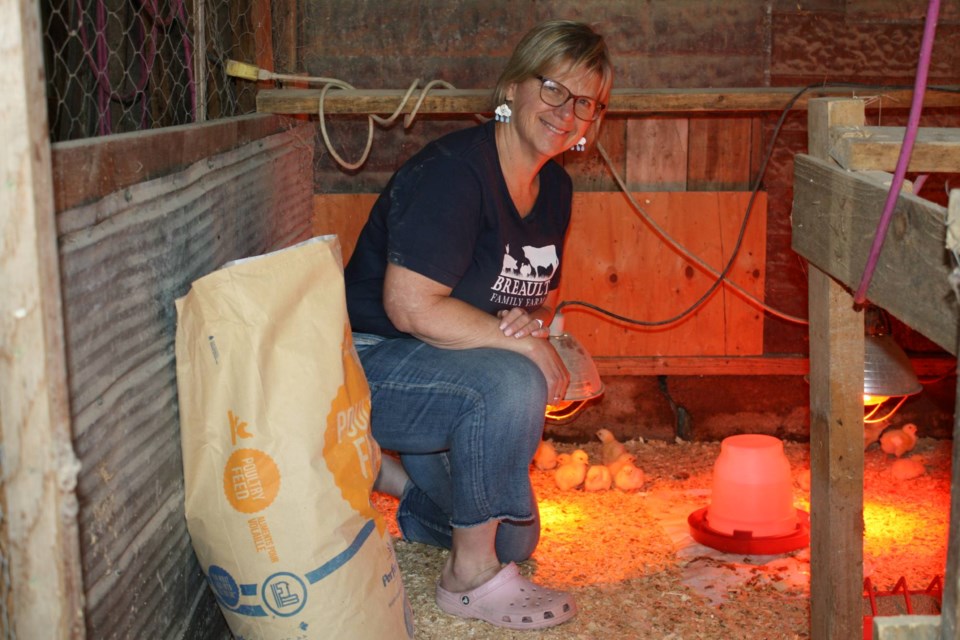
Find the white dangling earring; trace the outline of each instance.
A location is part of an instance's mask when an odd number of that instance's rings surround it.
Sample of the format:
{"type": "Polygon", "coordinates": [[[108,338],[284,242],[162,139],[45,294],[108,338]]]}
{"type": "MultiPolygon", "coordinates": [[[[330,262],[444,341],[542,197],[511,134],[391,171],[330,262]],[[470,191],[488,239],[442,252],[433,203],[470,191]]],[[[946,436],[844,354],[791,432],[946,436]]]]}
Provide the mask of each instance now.
{"type": "Polygon", "coordinates": [[[587,141],[585,137],[581,137],[577,144],[571,147],[571,151],[584,151],[587,141]]]}
{"type": "Polygon", "coordinates": [[[512,112],[508,104],[506,102],[496,107],[495,112],[495,120],[499,122],[509,123],[511,118],[512,112]]]}

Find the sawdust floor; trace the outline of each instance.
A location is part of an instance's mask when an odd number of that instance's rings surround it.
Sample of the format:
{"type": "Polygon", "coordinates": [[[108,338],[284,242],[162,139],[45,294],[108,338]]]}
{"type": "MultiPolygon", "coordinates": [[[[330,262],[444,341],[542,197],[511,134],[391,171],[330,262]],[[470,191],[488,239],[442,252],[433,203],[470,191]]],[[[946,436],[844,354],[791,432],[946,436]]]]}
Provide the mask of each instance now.
{"type": "MultiPolygon", "coordinates": [[[[522,572],[539,583],[574,593],[580,612],[573,621],[541,632],[514,632],[446,615],[434,605],[434,587],[447,551],[396,540],[396,549],[405,587],[413,608],[418,640],[517,638],[656,638],[660,639],[733,638],[793,639],[809,637],[809,548],[781,555],[748,557],[720,552],[695,542],[688,534],[687,515],[709,504],[712,469],[720,448],[719,443],[676,443],[632,441],[625,443],[647,476],[641,491],[626,493],[615,489],[603,492],[561,491],[554,485],[552,473],[531,468],[531,477],[542,510],[542,540],[533,558],[520,566],[522,572]]],[[[878,590],[889,591],[902,576],[910,590],[922,590],[945,570],[952,442],[921,439],[909,456],[924,463],[926,474],[903,482],[892,477],[890,459],[874,444],[865,451],[864,571],[878,590]]],[[[794,477],[795,506],[809,512],[809,449],[807,443],[783,443],[794,477]]],[[[398,535],[394,517],[396,500],[374,493],[375,505],[386,517],[393,534],[398,535]]],[[[557,444],[559,452],[581,447],[595,460],[600,456],[599,442],[582,445],[557,444]]]]}

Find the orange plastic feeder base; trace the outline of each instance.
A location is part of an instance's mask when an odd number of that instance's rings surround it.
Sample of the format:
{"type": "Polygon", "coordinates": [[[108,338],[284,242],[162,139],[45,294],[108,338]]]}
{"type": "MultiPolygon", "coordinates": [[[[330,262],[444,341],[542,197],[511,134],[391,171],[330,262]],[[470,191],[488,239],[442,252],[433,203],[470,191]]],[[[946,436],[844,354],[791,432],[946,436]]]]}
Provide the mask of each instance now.
{"type": "Polygon", "coordinates": [[[751,531],[736,531],[731,535],[718,532],[710,528],[706,520],[707,506],[695,511],[688,516],[688,521],[691,537],[699,543],[724,552],[751,555],[775,555],[803,548],[809,545],[810,534],[809,513],[797,508],[797,525],[795,530],[787,534],[761,537],[754,537],[751,531]]]}

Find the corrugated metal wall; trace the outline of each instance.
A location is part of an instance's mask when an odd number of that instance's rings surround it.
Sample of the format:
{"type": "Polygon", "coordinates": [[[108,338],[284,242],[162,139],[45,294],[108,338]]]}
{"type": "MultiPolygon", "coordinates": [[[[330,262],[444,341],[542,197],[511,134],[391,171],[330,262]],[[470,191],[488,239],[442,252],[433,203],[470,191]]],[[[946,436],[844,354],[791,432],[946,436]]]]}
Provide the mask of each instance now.
{"type": "MultiPolygon", "coordinates": [[[[286,246],[311,235],[313,138],[309,125],[291,124],[289,129],[204,157],[174,172],[127,186],[90,203],[57,213],[66,334],[70,401],[76,454],[83,465],[77,491],[88,638],[216,638],[228,636],[192,550],[185,523],[174,348],[176,318],[174,300],[187,292],[192,281],[230,260],[286,246]]],[[[120,156],[125,163],[150,162],[138,156],[136,135],[120,156]]],[[[193,130],[194,141],[204,140],[203,125],[193,130]]],[[[103,142],[87,142],[91,156],[103,142]]]]}

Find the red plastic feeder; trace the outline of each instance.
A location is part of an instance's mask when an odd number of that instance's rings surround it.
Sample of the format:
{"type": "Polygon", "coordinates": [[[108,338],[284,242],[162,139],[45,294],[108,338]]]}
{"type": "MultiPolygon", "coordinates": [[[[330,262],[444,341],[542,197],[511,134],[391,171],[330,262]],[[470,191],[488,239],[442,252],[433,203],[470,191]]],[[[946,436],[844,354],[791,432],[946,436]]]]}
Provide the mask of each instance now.
{"type": "Polygon", "coordinates": [[[792,481],[789,463],[784,453],[782,441],[772,436],[757,434],[744,434],[725,438],[721,444],[721,451],[713,470],[713,484],[711,504],[690,514],[688,521],[691,535],[697,542],[725,552],[753,555],[774,555],[802,548],[809,544],[809,517],[806,512],[795,508],[792,503],[792,481]]]}

